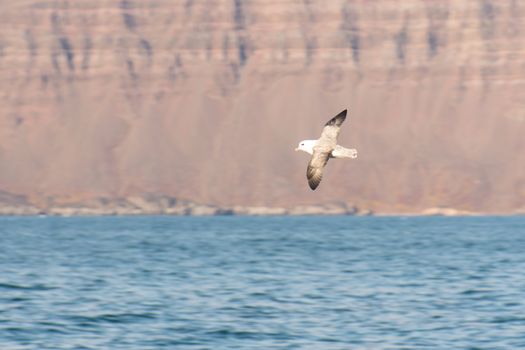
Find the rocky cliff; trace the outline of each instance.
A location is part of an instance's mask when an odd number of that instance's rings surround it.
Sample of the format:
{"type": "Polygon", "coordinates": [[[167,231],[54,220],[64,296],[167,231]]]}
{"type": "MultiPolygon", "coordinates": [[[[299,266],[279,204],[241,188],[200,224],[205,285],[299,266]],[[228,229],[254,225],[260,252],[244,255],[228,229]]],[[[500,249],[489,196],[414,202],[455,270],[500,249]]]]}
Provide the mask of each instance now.
{"type": "Polygon", "coordinates": [[[46,0],[0,1],[0,191],[39,207],[51,201],[64,205],[97,199],[160,195],[225,206],[241,205],[287,207],[303,204],[339,202],[381,212],[415,212],[431,207],[450,207],[469,211],[512,212],[525,206],[525,4],[516,0],[371,1],[355,0],[200,0],[46,0]],[[346,107],[350,112],[339,139],[342,145],[359,148],[358,160],[329,162],[321,188],[311,193],[304,178],[308,155],[293,152],[298,140],[317,137],[325,120],[346,107]]]}

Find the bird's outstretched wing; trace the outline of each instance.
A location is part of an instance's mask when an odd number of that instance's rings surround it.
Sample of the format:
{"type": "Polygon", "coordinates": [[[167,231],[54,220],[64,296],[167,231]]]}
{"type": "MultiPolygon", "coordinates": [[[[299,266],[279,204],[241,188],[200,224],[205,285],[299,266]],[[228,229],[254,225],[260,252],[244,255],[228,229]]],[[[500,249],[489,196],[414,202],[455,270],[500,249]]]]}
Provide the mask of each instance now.
{"type": "Polygon", "coordinates": [[[330,152],[324,152],[319,150],[315,150],[310,161],[307,168],[307,177],[310,188],[314,190],[318,187],[322,179],[323,170],[329,158],[330,152]]]}
{"type": "Polygon", "coordinates": [[[347,113],[347,109],[345,109],[326,123],[324,127],[319,141],[323,141],[327,143],[333,144],[333,147],[335,147],[342,123],[345,121],[347,113]]]}
{"type": "Polygon", "coordinates": [[[340,127],[346,118],[347,110],[345,109],[326,123],[323,129],[321,136],[317,141],[313,149],[312,157],[307,168],[307,179],[310,187],[313,191],[318,187],[322,179],[323,170],[330,157],[331,153],[337,145],[337,138],[339,134],[340,127]]]}

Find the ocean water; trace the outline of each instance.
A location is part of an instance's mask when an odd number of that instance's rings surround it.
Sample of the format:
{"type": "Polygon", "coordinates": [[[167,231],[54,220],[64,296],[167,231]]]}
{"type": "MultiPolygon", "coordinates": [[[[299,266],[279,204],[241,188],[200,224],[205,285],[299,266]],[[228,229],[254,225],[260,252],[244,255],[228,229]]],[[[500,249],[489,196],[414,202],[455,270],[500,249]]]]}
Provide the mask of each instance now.
{"type": "Polygon", "coordinates": [[[0,217],[0,350],[32,349],[310,349],[314,350],[349,349],[525,349],[525,217],[425,218],[421,217],[175,217],[25,218],[0,217]]]}

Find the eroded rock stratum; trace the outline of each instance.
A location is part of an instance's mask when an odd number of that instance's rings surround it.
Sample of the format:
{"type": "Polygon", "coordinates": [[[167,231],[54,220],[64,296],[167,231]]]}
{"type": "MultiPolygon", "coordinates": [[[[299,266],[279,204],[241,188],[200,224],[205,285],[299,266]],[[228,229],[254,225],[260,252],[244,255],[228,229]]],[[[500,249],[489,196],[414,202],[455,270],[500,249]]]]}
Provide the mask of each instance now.
{"type": "Polygon", "coordinates": [[[518,1],[422,1],[278,0],[274,1],[70,0],[54,1],[21,0],[0,2],[0,190],[40,208],[50,201],[61,204],[88,202],[97,198],[124,198],[154,194],[221,206],[290,207],[335,201],[379,212],[418,212],[426,208],[445,207],[477,212],[513,212],[525,206],[525,4],[518,1]],[[306,155],[293,152],[298,140],[317,137],[323,122],[346,107],[350,112],[339,139],[341,144],[359,149],[357,161],[330,161],[321,188],[312,193],[305,182],[306,155]]]}

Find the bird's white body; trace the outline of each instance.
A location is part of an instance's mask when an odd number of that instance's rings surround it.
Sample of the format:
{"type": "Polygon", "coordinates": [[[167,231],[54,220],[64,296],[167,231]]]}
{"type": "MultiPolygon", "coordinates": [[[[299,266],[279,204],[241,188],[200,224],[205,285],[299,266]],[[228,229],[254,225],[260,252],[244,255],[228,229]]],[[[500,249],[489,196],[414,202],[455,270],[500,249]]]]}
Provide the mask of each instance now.
{"type": "MultiPolygon", "coordinates": [[[[357,158],[357,149],[349,149],[339,145],[337,145],[333,150],[330,155],[331,158],[350,158],[354,159],[357,158]]],[[[301,141],[295,151],[303,151],[313,156],[314,148],[319,140],[304,140],[301,141]]]]}

